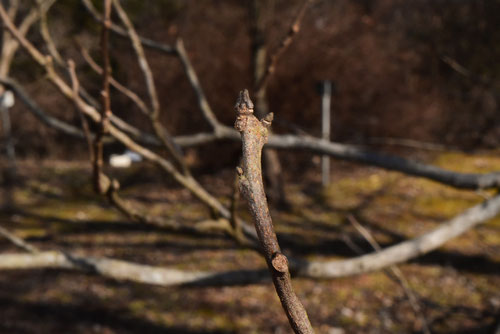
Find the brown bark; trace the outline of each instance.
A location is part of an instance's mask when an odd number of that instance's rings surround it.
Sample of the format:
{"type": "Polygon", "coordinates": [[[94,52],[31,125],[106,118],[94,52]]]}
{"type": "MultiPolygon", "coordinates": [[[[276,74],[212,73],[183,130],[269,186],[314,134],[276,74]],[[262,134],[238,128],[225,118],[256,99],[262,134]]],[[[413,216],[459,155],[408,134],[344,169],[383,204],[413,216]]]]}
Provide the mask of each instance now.
{"type": "Polygon", "coordinates": [[[286,256],[282,254],[274,230],[268,207],[263,185],[261,165],[261,152],[268,135],[268,130],[271,124],[273,113],[269,114],[260,121],[253,115],[253,104],[249,97],[247,90],[240,92],[235,108],[238,114],[235,127],[241,134],[243,147],[242,166],[237,169],[240,179],[240,188],[243,195],[246,199],[254,221],[256,230],[278,295],[291,325],[295,333],[314,333],[305,309],[293,290],[286,256]]]}

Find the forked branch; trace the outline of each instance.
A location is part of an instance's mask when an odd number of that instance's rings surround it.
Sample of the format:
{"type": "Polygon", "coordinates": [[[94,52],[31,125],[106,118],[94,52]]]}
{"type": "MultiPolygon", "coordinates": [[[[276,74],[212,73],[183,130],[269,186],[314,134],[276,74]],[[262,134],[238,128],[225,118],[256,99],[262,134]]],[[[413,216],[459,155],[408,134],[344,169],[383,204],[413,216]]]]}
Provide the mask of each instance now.
{"type": "Polygon", "coordinates": [[[272,122],[273,114],[269,114],[260,121],[253,115],[254,107],[247,90],[243,90],[240,94],[235,107],[237,114],[235,128],[241,133],[243,149],[242,160],[242,167],[237,168],[240,179],[240,190],[247,201],[254,220],[256,230],[277,292],[290,323],[295,333],[314,333],[305,309],[293,290],[288,265],[287,257],[281,251],[276,236],[269,211],[263,185],[261,166],[261,155],[263,146],[267,140],[268,130],[272,122]]]}

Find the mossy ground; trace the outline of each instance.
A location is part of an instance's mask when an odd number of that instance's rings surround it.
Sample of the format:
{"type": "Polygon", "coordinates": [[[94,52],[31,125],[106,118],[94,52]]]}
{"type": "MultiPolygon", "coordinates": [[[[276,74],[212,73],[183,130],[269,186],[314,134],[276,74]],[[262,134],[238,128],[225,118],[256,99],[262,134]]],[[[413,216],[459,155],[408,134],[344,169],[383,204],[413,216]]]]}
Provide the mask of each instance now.
{"type": "MultiPolygon", "coordinates": [[[[223,287],[156,287],[126,282],[118,282],[88,274],[58,270],[33,270],[29,271],[2,272],[0,276],[0,333],[289,333],[289,327],[271,284],[223,287]]],[[[130,222],[92,192],[89,180],[90,171],[85,163],[38,163],[22,162],[20,166],[21,185],[15,192],[16,212],[0,214],[1,224],[41,249],[61,249],[94,256],[106,256],[160,266],[169,266],[183,269],[220,270],[264,267],[264,261],[253,251],[241,248],[223,236],[208,237],[183,235],[130,222]]],[[[357,251],[370,252],[370,246],[349,223],[347,217],[352,216],[368,229],[383,247],[421,234],[482,200],[493,193],[457,190],[429,181],[372,168],[337,162],[332,167],[332,184],[323,190],[319,185],[317,171],[311,170],[296,183],[291,175],[286,190],[292,208],[287,211],[271,210],[283,249],[291,254],[311,258],[336,259],[355,256],[357,251]]],[[[433,333],[488,333],[500,311],[500,216],[451,241],[433,253],[399,266],[419,300],[433,333]]],[[[402,288],[383,271],[334,280],[295,279],[294,284],[318,333],[333,333],[334,328],[343,328],[346,333],[419,333],[420,324],[402,288]]],[[[115,172],[123,185],[122,194],[135,205],[146,208],[149,214],[169,216],[188,223],[208,217],[209,211],[187,192],[161,177],[156,169],[146,165],[139,165],[125,172],[115,172]]],[[[500,170],[500,158],[490,154],[467,156],[461,153],[441,154],[429,160],[442,167],[463,172],[486,172],[500,170]]],[[[200,177],[202,183],[227,204],[234,173],[229,170],[200,177]]],[[[0,240],[0,252],[20,252],[6,241],[0,240]]],[[[244,205],[240,205],[241,216],[250,219],[244,205]]]]}

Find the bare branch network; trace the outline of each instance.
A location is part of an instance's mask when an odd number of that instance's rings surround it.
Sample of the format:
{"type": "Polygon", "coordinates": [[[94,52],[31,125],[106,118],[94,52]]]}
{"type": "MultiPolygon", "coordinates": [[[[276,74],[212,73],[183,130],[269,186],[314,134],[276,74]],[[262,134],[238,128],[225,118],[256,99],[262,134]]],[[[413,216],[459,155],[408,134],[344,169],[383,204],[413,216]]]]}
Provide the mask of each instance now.
{"type": "MultiPolygon", "coordinates": [[[[403,158],[365,150],[357,147],[307,136],[267,134],[272,118],[257,119],[253,114],[253,105],[246,91],[240,94],[236,107],[237,113],[236,130],[219,122],[206,96],[180,37],[172,47],[140,36],[118,0],[105,0],[105,14],[98,13],[90,0],[81,0],[91,15],[101,23],[101,66],[82,48],[82,57],[102,78],[101,97],[92,98],[81,85],[73,61],[65,62],[56,48],[47,28],[46,13],[55,1],[39,1],[37,9],[30,11],[20,25],[16,26],[8,12],[0,2],[0,16],[9,37],[3,44],[9,46],[7,59],[11,60],[19,46],[46,72],[46,79],[55,86],[61,95],[75,105],[82,121],[82,129],[73,126],[45,112],[6,71],[0,71],[0,83],[14,92],[32,114],[45,125],[71,136],[87,140],[93,167],[93,176],[97,192],[134,222],[158,226],[168,230],[205,235],[222,232],[242,246],[254,248],[264,255],[277,291],[292,326],[297,333],[313,333],[303,306],[293,292],[290,276],[314,278],[332,278],[353,275],[381,269],[407,261],[436,249],[449,240],[498,215],[500,211],[500,194],[467,210],[433,230],[411,240],[355,258],[338,261],[321,261],[287,257],[282,254],[278,244],[265,198],[260,165],[263,146],[284,150],[300,150],[374,166],[432,180],[452,187],[471,190],[500,188],[500,173],[478,174],[458,173],[403,158]],[[144,214],[146,210],[133,207],[119,195],[120,183],[103,172],[102,145],[109,142],[118,142],[157,166],[209,208],[216,216],[193,226],[186,226],[176,221],[144,214]],[[255,228],[240,218],[200,184],[191,173],[180,148],[210,144],[227,139],[241,142],[243,147],[242,165],[238,170],[240,186],[255,220],[255,228]],[[171,136],[159,120],[163,109],[159,102],[154,78],[143,47],[151,48],[178,59],[197,98],[198,107],[212,131],[188,136],[171,136]],[[109,32],[130,40],[148,92],[147,101],[112,77],[109,62],[109,32]],[[153,132],[148,134],[113,114],[109,90],[111,85],[132,101],[148,118],[153,132]],[[44,54],[26,38],[29,27],[39,19],[49,54],[44,54]],[[90,133],[87,120],[99,125],[96,133],[90,133]],[[115,11],[122,25],[111,22],[111,11],[115,11]],[[168,153],[167,159],[155,151],[159,147],[168,153]]],[[[0,270],[44,268],[57,268],[84,271],[111,278],[164,286],[194,284],[203,285],[222,285],[256,283],[269,280],[269,272],[263,269],[220,272],[193,272],[145,265],[107,258],[88,257],[54,250],[42,251],[31,246],[2,228],[0,233],[29,253],[0,254],[0,270]]],[[[288,46],[299,31],[300,23],[310,1],[306,0],[280,46],[270,58],[266,73],[257,85],[259,90],[266,85],[288,46]]]]}

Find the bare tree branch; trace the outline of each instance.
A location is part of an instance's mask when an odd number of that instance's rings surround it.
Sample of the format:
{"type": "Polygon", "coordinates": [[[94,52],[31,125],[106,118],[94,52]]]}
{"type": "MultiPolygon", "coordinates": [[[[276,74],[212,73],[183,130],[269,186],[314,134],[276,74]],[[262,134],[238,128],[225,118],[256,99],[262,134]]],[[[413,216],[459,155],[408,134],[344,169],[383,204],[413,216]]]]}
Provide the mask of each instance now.
{"type": "Polygon", "coordinates": [[[239,181],[239,177],[238,173],[235,173],[235,177],[233,183],[233,187],[232,191],[230,208],[231,216],[230,223],[236,237],[239,241],[244,239],[241,228],[242,223],[237,214],[238,208],[238,204],[240,200],[239,181]]]}
{"type": "Polygon", "coordinates": [[[9,270],[49,268],[70,269],[91,273],[117,280],[125,280],[139,283],[163,286],[190,285],[228,285],[247,284],[268,281],[268,273],[264,270],[239,270],[223,272],[193,271],[185,271],[176,269],[157,267],[102,257],[89,257],[66,253],[59,251],[44,251],[33,254],[0,254],[0,270],[9,270]]]}
{"type": "MultiPolygon", "coordinates": [[[[361,149],[352,145],[330,142],[311,137],[290,135],[270,135],[268,146],[279,149],[298,150],[298,149],[320,154],[326,154],[338,159],[348,160],[416,176],[427,178],[453,187],[467,189],[481,189],[496,188],[500,186],[500,173],[477,174],[471,173],[461,173],[449,171],[433,166],[395,156],[381,154],[361,149]]],[[[28,96],[24,90],[15,80],[0,77],[0,82],[12,89],[21,100],[27,105],[29,110],[46,125],[69,135],[79,138],[84,139],[84,134],[77,128],[47,114],[28,96]]],[[[185,147],[200,145],[223,139],[239,141],[237,132],[233,130],[228,130],[217,135],[213,133],[201,133],[193,135],[174,137],[178,146],[185,147]]],[[[160,143],[151,136],[142,133],[136,130],[133,135],[138,141],[147,145],[159,145],[160,143]]],[[[116,118],[112,117],[112,121],[116,118]]]]}
{"type": "Polygon", "coordinates": [[[296,263],[297,275],[317,278],[326,278],[343,277],[378,270],[395,264],[402,263],[434,250],[438,248],[448,241],[464,233],[479,224],[483,223],[496,216],[500,213],[500,194],[469,209],[450,220],[441,224],[441,226],[421,236],[398,244],[377,252],[350,259],[339,261],[315,261],[296,263]]]}
{"type": "Polygon", "coordinates": [[[13,79],[10,78],[0,77],[0,83],[4,85],[13,91],[20,100],[27,106],[29,111],[35,115],[42,123],[61,132],[71,136],[83,139],[85,138],[84,134],[78,128],[71,125],[47,114],[40,108],[34,100],[29,97],[23,87],[13,79]]]}
{"type": "Polygon", "coordinates": [[[65,64],[62,57],[58,51],[56,46],[50,34],[47,19],[47,10],[44,9],[44,0],[36,0],[37,5],[40,18],[40,32],[43,39],[46,44],[48,50],[51,55],[58,64],[62,66],[65,64]]]}
{"type": "MultiPolygon", "coordinates": [[[[155,164],[168,174],[177,182],[187,189],[198,199],[207,206],[215,213],[226,219],[230,219],[231,215],[229,210],[216,198],[209,193],[190,175],[186,175],[178,171],[173,164],[156,153],[137,143],[125,133],[112,124],[109,124],[109,131],[110,135],[119,141],[129,149],[136,152],[155,164]]],[[[46,57],[35,48],[24,36],[20,35],[16,28],[6,15],[4,8],[0,2],[0,17],[6,21],[6,26],[19,41],[32,58],[47,71],[47,79],[68,99],[76,104],[82,112],[92,119],[96,123],[100,122],[101,117],[99,112],[92,106],[83,101],[79,95],[74,94],[72,89],[55,71],[50,57],[46,57]]],[[[243,224],[243,231],[251,244],[255,239],[255,232],[249,225],[243,224]]]]}
{"type": "MultiPolygon", "coordinates": [[[[140,40],[143,45],[148,47],[165,53],[171,55],[175,55],[176,52],[174,48],[168,45],[164,44],[142,37],[140,37],[140,40]]],[[[82,0],[82,2],[85,7],[96,21],[101,22],[103,19],[101,15],[95,8],[90,0],[82,0]]],[[[111,24],[111,30],[115,33],[122,37],[127,38],[129,37],[127,31],[115,24],[111,24]]]]}
{"type": "MultiPolygon", "coordinates": [[[[7,76],[9,72],[12,60],[19,46],[19,42],[16,38],[12,38],[8,32],[4,30],[2,38],[2,47],[0,59],[0,76],[7,76]]],[[[41,4],[39,8],[32,8],[22,21],[19,27],[19,33],[24,36],[25,36],[34,23],[40,18],[40,12],[46,12],[54,4],[56,0],[40,0],[41,4]]],[[[13,8],[12,6],[6,14],[12,22],[17,12],[17,4],[13,8]]]]}
{"type": "MultiPolygon", "coordinates": [[[[430,179],[453,187],[467,189],[481,189],[496,188],[500,186],[500,173],[477,174],[473,173],[460,173],[446,170],[433,166],[395,156],[364,150],[352,145],[330,142],[311,137],[290,135],[270,135],[268,146],[274,148],[292,150],[303,150],[319,154],[325,154],[341,160],[348,160],[416,176],[430,179]]],[[[29,110],[46,125],[72,136],[84,139],[84,134],[76,127],[48,115],[27,95],[23,88],[12,79],[0,77],[0,82],[12,89],[21,100],[27,105],[29,110]]],[[[225,130],[218,135],[211,133],[201,133],[193,135],[174,137],[176,144],[182,147],[188,147],[210,143],[218,140],[225,139],[237,141],[241,140],[235,130],[225,130]]],[[[161,145],[152,136],[140,132],[135,129],[134,136],[139,142],[148,145],[161,145]]],[[[112,121],[119,118],[112,117],[112,121]]]]}
{"type": "MultiPolygon", "coordinates": [[[[495,188],[500,186],[500,173],[479,174],[467,173],[458,173],[394,156],[380,154],[360,149],[354,146],[325,141],[320,139],[288,135],[271,135],[267,146],[280,149],[300,149],[340,159],[348,160],[371,165],[412,175],[423,177],[458,188],[469,189],[478,189],[495,188]]],[[[179,138],[179,144],[186,145],[198,145],[216,139],[226,139],[239,140],[237,133],[225,126],[221,126],[216,134],[198,134],[193,137],[185,136],[179,138]]],[[[46,67],[48,59],[35,49],[13,25],[2,6],[0,14],[8,29],[39,64],[46,67]]],[[[140,138],[140,142],[155,144],[151,137],[143,134],[129,125],[121,123],[116,119],[112,118],[113,122],[123,129],[127,129],[127,133],[132,133],[135,138],[140,138]]],[[[53,82],[58,81],[61,85],[61,80],[52,80],[53,82]]]]}
{"type": "Polygon", "coordinates": [[[18,237],[1,226],[0,227],[0,234],[10,241],[15,245],[20,248],[30,253],[35,253],[39,252],[38,248],[29,244],[22,239],[18,237]]]}
{"type": "Polygon", "coordinates": [[[396,171],[411,175],[427,178],[456,188],[469,189],[478,189],[495,188],[500,187],[500,172],[496,172],[487,174],[461,173],[446,170],[433,166],[395,156],[383,154],[361,149],[355,146],[331,142],[320,139],[290,135],[273,135],[269,137],[269,147],[273,147],[281,149],[296,149],[305,150],[312,153],[325,154],[335,158],[352,161],[396,171]]]}
{"type": "MultiPolygon", "coordinates": [[[[498,213],[498,197],[495,197],[480,207],[476,206],[443,226],[444,232],[440,228],[414,240],[393,247],[402,247],[397,251],[393,251],[392,247],[377,254],[368,255],[368,261],[365,257],[333,263],[310,262],[305,264],[292,261],[299,274],[311,277],[334,277],[338,275],[349,275],[377,269],[384,265],[404,261],[436,248],[450,238],[461,233],[498,213]],[[449,233],[450,228],[453,233],[443,238],[443,233],[449,233]],[[436,243],[435,238],[439,238],[441,243],[436,243]],[[456,225],[467,225],[457,229],[456,225]]],[[[317,139],[292,136],[282,136],[272,135],[269,139],[269,146],[278,148],[295,149],[302,149],[323,154],[325,153],[335,157],[370,164],[419,176],[425,177],[457,187],[473,189],[498,187],[500,183],[500,173],[480,174],[465,174],[446,171],[436,167],[414,162],[396,157],[382,155],[362,150],[353,146],[334,143],[317,139]]],[[[111,124],[109,133],[129,148],[138,152],[170,174],[177,181],[224,218],[230,219],[231,213],[219,201],[205,191],[192,177],[188,177],[177,172],[176,168],[169,162],[150,150],[140,145],[117,127],[111,124]]],[[[43,55],[31,45],[12,23],[0,3],[0,15],[6,27],[37,62],[47,70],[48,78],[67,98],[81,105],[82,111],[95,122],[99,122],[101,118],[99,112],[90,105],[86,104],[55,72],[50,58],[43,55]]],[[[227,138],[238,141],[235,130],[225,130],[221,133],[204,135],[205,139],[218,138],[227,138]]],[[[243,224],[246,236],[252,236],[248,229],[248,224],[243,224]]],[[[183,138],[187,143],[188,138],[183,138]]],[[[82,137],[81,131],[77,130],[82,137]]]]}
{"type": "Polygon", "coordinates": [[[270,77],[274,72],[279,59],[285,52],[293,40],[294,36],[298,33],[300,29],[300,25],[305,13],[308,6],[313,0],[304,0],[304,1],[291,25],[287,34],[283,39],[280,44],[277,50],[271,55],[269,63],[266,70],[264,74],[260,80],[256,85],[256,94],[265,88],[268,82],[270,77]]]}
{"type": "MultiPolygon", "coordinates": [[[[267,99],[267,86],[258,87],[259,84],[266,75],[267,50],[266,45],[266,29],[267,15],[271,10],[272,1],[263,0],[251,0],[250,5],[251,29],[250,29],[252,61],[253,84],[255,91],[255,114],[258,118],[262,118],[269,113],[269,107],[267,99]]],[[[267,148],[263,152],[263,158],[264,173],[267,183],[267,195],[270,200],[279,206],[284,208],[288,207],[288,203],[286,199],[286,193],[284,189],[284,178],[280,160],[277,151],[273,149],[267,148]]]]}
{"type": "Polygon", "coordinates": [[[442,55],[441,58],[442,61],[455,71],[461,75],[465,77],[473,80],[482,84],[489,84],[491,80],[487,80],[486,78],[473,73],[468,69],[454,59],[450,57],[447,55],[442,55]]]}
{"type": "Polygon", "coordinates": [[[110,202],[121,212],[135,222],[159,227],[173,231],[191,234],[201,234],[205,235],[209,232],[223,232],[227,235],[232,236],[231,226],[229,220],[223,218],[206,220],[199,222],[192,226],[182,224],[173,219],[168,219],[155,216],[151,216],[139,210],[128,203],[118,194],[119,185],[117,181],[113,180],[108,190],[107,195],[110,202]]]}
{"type": "Polygon", "coordinates": [[[119,280],[127,280],[142,283],[165,286],[188,284],[205,285],[230,285],[263,282],[268,280],[268,273],[264,270],[247,270],[220,272],[186,271],[156,267],[106,258],[95,258],[72,254],[60,251],[42,251],[0,226],[0,234],[19,247],[32,254],[0,254],[0,270],[47,268],[75,269],[119,280]]]}
{"type": "MultiPolygon", "coordinates": [[[[467,231],[475,226],[486,222],[500,213],[500,194],[493,198],[477,205],[465,211],[454,218],[444,223],[439,227],[419,237],[382,250],[378,252],[342,261],[313,261],[301,260],[290,258],[291,272],[300,277],[319,278],[323,279],[350,276],[377,270],[410,260],[438,248],[443,244],[467,231]]],[[[9,254],[0,255],[0,269],[23,269],[53,267],[79,269],[69,265],[65,254],[54,252],[45,252],[39,257],[29,255],[9,254]]],[[[129,279],[147,283],[164,285],[179,284],[177,279],[173,284],[169,278],[165,278],[163,269],[159,269],[158,275],[162,276],[161,280],[154,280],[149,277],[149,273],[156,273],[155,267],[131,265],[139,272],[144,269],[148,273],[146,278],[139,280],[133,275],[110,276],[120,279],[129,279]]],[[[245,283],[260,281],[262,277],[262,271],[246,271],[245,283]]],[[[231,275],[226,276],[222,274],[213,274],[212,278],[216,281],[222,277],[231,277],[231,275]]],[[[225,282],[236,284],[237,280],[229,279],[225,282]]],[[[104,265],[107,261],[99,262],[104,265]]]]}
{"type": "Polygon", "coordinates": [[[305,309],[293,290],[286,256],[282,254],[276,237],[268,207],[263,185],[261,166],[261,155],[264,144],[267,140],[267,132],[272,120],[272,112],[260,122],[253,114],[253,104],[248,95],[248,90],[243,90],[240,94],[236,103],[237,119],[234,127],[241,133],[243,149],[242,160],[242,168],[237,167],[240,178],[240,189],[247,201],[254,220],[256,230],[277,292],[290,323],[295,333],[314,333],[305,309]]]}
{"type": "Polygon", "coordinates": [[[11,0],[9,3],[9,7],[7,11],[8,14],[11,19],[14,20],[17,14],[19,7],[20,1],[18,0],[11,0]]]}
{"type": "Polygon", "coordinates": [[[211,125],[214,132],[217,133],[221,125],[217,119],[210,106],[194,69],[190,61],[181,38],[178,38],[176,44],[176,53],[179,58],[190,83],[194,91],[197,98],[198,104],[203,115],[209,124],[211,125]]]}
{"type": "Polygon", "coordinates": [[[126,13],[122,8],[119,0],[113,0],[114,6],[123,24],[126,26],[128,35],[130,39],[142,72],[144,77],[151,104],[151,112],[148,114],[155,133],[165,147],[176,163],[181,169],[184,174],[189,175],[190,173],[188,168],[183,158],[179,149],[177,148],[170,135],[160,123],[160,105],[152,73],[145,55],[139,36],[135,30],[131,21],[126,13]]]}
{"type": "MultiPolygon", "coordinates": [[[[85,138],[87,142],[87,146],[89,151],[89,157],[91,162],[95,162],[95,155],[93,143],[92,136],[87,120],[80,109],[77,103],[75,103],[75,108],[80,119],[81,124],[85,138]]],[[[77,77],[74,60],[69,60],[68,65],[72,86],[74,96],[78,95],[80,89],[80,85],[77,77]]]]}
{"type": "MultiPolygon", "coordinates": [[[[148,115],[150,112],[144,101],[134,92],[129,89],[120,83],[110,75],[110,84],[116,89],[131,100],[145,115],[148,115]]],[[[88,51],[79,44],[78,44],[81,53],[84,59],[91,68],[98,74],[102,75],[102,68],[93,60],[88,51]]]]}
{"type": "MultiPolygon", "coordinates": [[[[426,334],[431,334],[427,321],[421,307],[420,302],[408,283],[408,281],[401,270],[397,266],[393,265],[388,267],[404,291],[407,296],[411,306],[420,322],[422,327],[423,332],[426,334]]],[[[355,228],[369,243],[376,252],[380,252],[382,249],[378,243],[369,231],[365,228],[351,215],[347,217],[349,221],[355,228]]],[[[386,269],[386,274],[387,272],[390,278],[390,275],[386,269]]]]}
{"type": "MultiPolygon", "coordinates": [[[[133,48],[136,54],[139,65],[144,77],[146,84],[147,91],[149,95],[149,99],[151,104],[151,112],[153,117],[156,118],[159,116],[160,111],[160,107],[157,93],[152,72],[147,61],[140,39],[133,25],[128,16],[121,6],[120,1],[118,0],[113,0],[113,4],[120,19],[127,29],[127,33],[132,43],[133,48]]],[[[108,24],[111,25],[108,19],[108,24]]]]}

